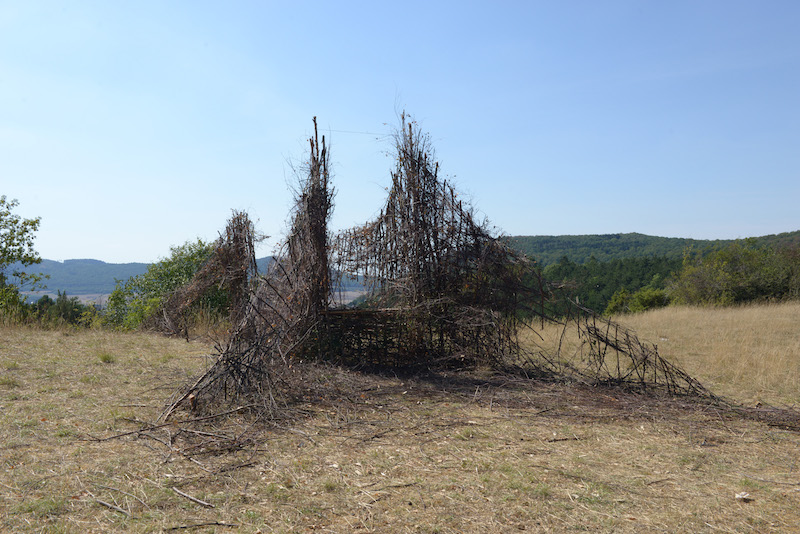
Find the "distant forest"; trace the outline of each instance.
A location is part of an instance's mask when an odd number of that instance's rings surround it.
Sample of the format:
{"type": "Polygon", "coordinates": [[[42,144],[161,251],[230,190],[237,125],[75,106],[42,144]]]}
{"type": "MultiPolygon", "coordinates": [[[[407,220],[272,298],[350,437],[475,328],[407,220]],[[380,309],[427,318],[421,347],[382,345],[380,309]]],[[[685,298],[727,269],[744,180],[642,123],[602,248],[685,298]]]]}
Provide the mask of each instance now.
{"type": "MultiPolygon", "coordinates": [[[[542,269],[545,279],[585,306],[596,311],[613,313],[623,310],[644,309],[668,303],[670,294],[667,290],[670,285],[684,288],[681,293],[686,294],[685,286],[700,283],[687,281],[687,274],[698,269],[686,265],[695,265],[707,256],[714,263],[723,263],[741,270],[765,269],[776,272],[776,267],[758,267],[755,259],[749,259],[746,268],[737,257],[731,258],[732,251],[759,249],[786,249],[800,247],[800,231],[748,239],[744,242],[736,240],[702,240],[656,237],[636,233],[604,235],[560,236],[516,236],[507,238],[510,245],[536,261],[542,269]]],[[[754,289],[760,284],[750,284],[751,298],[775,297],[764,288],[754,289]]],[[[795,286],[794,282],[788,280],[770,283],[773,287],[795,286]]],[[[719,296],[708,296],[698,300],[684,299],[690,302],[712,302],[719,296]]],[[[707,281],[703,283],[721,287],[728,283],[722,280],[707,281]]],[[[781,267],[784,271],[790,268],[791,258],[786,256],[781,267]]],[[[717,273],[722,273],[725,269],[716,268],[717,273]]],[[[788,274],[783,277],[790,279],[793,275],[788,274]]]]}
{"type": "MultiPolygon", "coordinates": [[[[681,238],[656,237],[637,233],[623,233],[625,234],[544,236],[512,236],[507,238],[510,245],[535,260],[543,268],[558,262],[565,257],[576,264],[586,264],[593,256],[597,261],[604,262],[631,258],[658,257],[669,259],[681,259],[687,249],[700,254],[722,249],[735,240],[700,240],[681,238]]],[[[757,244],[770,246],[782,246],[800,244],[800,230],[798,231],[765,236],[754,238],[757,244]]]]}

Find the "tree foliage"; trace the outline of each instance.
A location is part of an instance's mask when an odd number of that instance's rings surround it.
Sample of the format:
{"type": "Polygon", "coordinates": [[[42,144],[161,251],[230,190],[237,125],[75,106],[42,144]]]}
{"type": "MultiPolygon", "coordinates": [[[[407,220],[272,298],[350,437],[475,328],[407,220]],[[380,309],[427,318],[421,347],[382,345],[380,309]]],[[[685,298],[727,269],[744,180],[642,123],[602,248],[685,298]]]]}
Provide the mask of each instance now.
{"type": "Polygon", "coordinates": [[[19,204],[17,200],[8,200],[4,194],[0,198],[0,315],[20,317],[26,310],[23,300],[20,295],[20,290],[24,288],[32,290],[41,282],[41,275],[26,273],[22,268],[42,262],[33,246],[35,234],[39,227],[41,218],[26,219],[12,212],[19,204]]]}
{"type": "Polygon", "coordinates": [[[97,307],[92,304],[84,304],[76,297],[68,297],[67,293],[59,290],[55,300],[46,294],[30,306],[33,318],[43,325],[61,325],[65,324],[89,327],[96,325],[99,317],[97,307]]]}
{"type": "MultiPolygon", "coordinates": [[[[562,288],[572,299],[576,299],[582,305],[598,312],[606,310],[612,300],[631,297],[629,292],[635,293],[645,288],[653,290],[664,290],[671,274],[680,268],[681,260],[664,257],[648,257],[617,259],[605,262],[592,258],[586,264],[579,264],[563,256],[559,262],[544,268],[544,276],[550,283],[562,288]]],[[[653,294],[639,296],[644,306],[646,298],[652,298],[653,294]]],[[[624,304],[614,304],[618,306],[628,307],[630,303],[625,300],[624,304]]]]}
{"type": "MultiPolygon", "coordinates": [[[[636,233],[622,234],[542,236],[513,236],[507,238],[509,245],[534,259],[543,267],[556,263],[564,256],[579,264],[587,263],[593,257],[602,263],[617,259],[652,257],[664,257],[680,260],[685,250],[690,248],[702,254],[719,250],[731,244],[734,240],[699,240],[683,238],[672,238],[652,236],[636,233]]],[[[789,232],[752,238],[760,245],[780,247],[800,245],[800,231],[789,232]]]]}
{"type": "MultiPolygon", "coordinates": [[[[126,281],[118,280],[116,287],[109,297],[104,318],[104,322],[108,325],[125,329],[136,329],[148,318],[158,311],[165,299],[178,288],[188,283],[213,254],[214,246],[199,239],[194,242],[188,242],[180,246],[172,247],[170,256],[150,265],[145,273],[130,278],[126,281]]],[[[227,305],[227,295],[217,288],[211,288],[199,302],[197,306],[215,311],[223,312],[227,305]]]]}
{"type": "Polygon", "coordinates": [[[666,258],[679,261],[685,249],[691,247],[697,250],[717,250],[727,245],[730,241],[718,240],[699,240],[650,236],[636,233],[626,233],[624,234],[589,235],[539,236],[515,236],[507,238],[510,245],[538,262],[543,268],[559,262],[564,257],[578,264],[588,263],[593,258],[602,263],[633,258],[666,258]]]}
{"type": "Polygon", "coordinates": [[[762,245],[752,239],[735,242],[723,249],[705,256],[686,253],[682,267],[670,289],[673,299],[679,303],[697,305],[728,305],[761,300],[780,300],[800,298],[800,245],[778,247],[762,245]]]}
{"type": "Polygon", "coordinates": [[[625,288],[618,289],[612,296],[604,312],[604,315],[615,315],[627,313],[635,313],[667,306],[670,302],[670,298],[668,292],[664,289],[656,288],[647,286],[633,293],[629,293],[625,288]]]}

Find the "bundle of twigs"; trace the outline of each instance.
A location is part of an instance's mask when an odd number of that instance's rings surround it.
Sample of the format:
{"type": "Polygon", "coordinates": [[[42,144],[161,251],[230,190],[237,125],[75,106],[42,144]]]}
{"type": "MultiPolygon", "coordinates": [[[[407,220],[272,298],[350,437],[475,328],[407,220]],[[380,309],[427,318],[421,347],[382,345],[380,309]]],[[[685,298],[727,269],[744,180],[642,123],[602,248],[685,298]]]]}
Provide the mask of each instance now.
{"type": "Polygon", "coordinates": [[[671,395],[688,395],[715,398],[702,384],[680,368],[659,355],[656,345],[641,341],[633,331],[607,318],[601,317],[592,311],[573,303],[581,347],[581,366],[574,368],[575,372],[585,379],[593,382],[636,389],[640,391],[661,390],[671,395]]]}
{"type": "MultiPolygon", "coordinates": [[[[517,351],[516,330],[521,304],[541,300],[541,284],[531,284],[525,279],[539,276],[530,261],[511,250],[500,240],[491,235],[485,222],[478,224],[469,205],[464,204],[453,187],[439,176],[439,167],[428,137],[402,114],[400,129],[395,137],[397,160],[387,201],[376,220],[342,232],[336,237],[332,250],[336,272],[362,277],[369,289],[368,305],[374,310],[370,316],[372,322],[378,321],[382,309],[393,336],[380,339],[387,353],[405,353],[405,359],[390,358],[391,363],[406,365],[440,359],[450,355],[478,360],[496,361],[508,353],[517,351]]],[[[342,339],[339,345],[358,350],[349,339],[342,339]]],[[[344,328],[348,338],[354,334],[353,328],[344,328]]]]}
{"type": "Polygon", "coordinates": [[[661,389],[673,394],[710,395],[696,380],[659,356],[655,346],[640,342],[633,333],[573,303],[556,303],[535,264],[491,234],[485,221],[478,224],[472,210],[446,180],[441,179],[429,139],[404,114],[395,141],[397,161],[386,203],[374,221],[329,237],[328,228],[333,196],[328,169],[329,153],[324,136],[320,142],[315,124],[308,163],[296,197],[289,233],[269,270],[249,287],[247,281],[254,266],[252,226],[244,216],[233,217],[215,256],[190,285],[170,297],[163,316],[172,323],[189,300],[212,281],[224,280],[235,293],[231,337],[219,349],[216,363],[168,407],[165,418],[185,403],[196,409],[230,397],[275,414],[291,395],[280,376],[297,361],[322,359],[353,364],[406,367],[485,364],[500,368],[515,366],[528,373],[556,375],[596,383],[630,386],[641,390],[661,389]],[[580,357],[567,363],[559,348],[554,352],[521,346],[517,331],[534,320],[579,325],[580,357]],[[360,307],[336,308],[332,293],[345,277],[363,279],[368,290],[360,307]],[[567,310],[567,321],[546,310],[567,310]]]}
{"type": "Polygon", "coordinates": [[[245,308],[244,304],[247,298],[249,281],[255,278],[257,271],[255,252],[255,243],[257,239],[253,224],[246,213],[234,211],[226,226],[225,233],[218,238],[211,256],[195,275],[190,282],[174,291],[162,304],[159,311],[148,318],[146,326],[173,334],[188,333],[186,315],[192,305],[212,288],[216,286],[226,289],[229,299],[229,317],[232,324],[238,323],[245,308]]]}
{"type": "MultiPolygon", "coordinates": [[[[332,194],[329,187],[328,154],[323,136],[321,144],[315,129],[315,136],[310,139],[311,151],[306,177],[297,195],[291,229],[277,257],[263,276],[257,278],[253,288],[241,294],[236,315],[232,314],[232,330],[228,341],[218,348],[219,355],[214,365],[164,411],[167,418],[177,407],[187,402],[194,408],[215,403],[221,399],[246,398],[274,414],[279,408],[279,396],[275,392],[276,377],[291,360],[309,352],[310,348],[320,346],[319,326],[330,297],[330,278],[327,259],[328,250],[327,227],[332,201],[332,194]]],[[[251,243],[252,238],[241,238],[236,242],[251,243]]],[[[235,228],[228,235],[240,236],[235,228]]]]}

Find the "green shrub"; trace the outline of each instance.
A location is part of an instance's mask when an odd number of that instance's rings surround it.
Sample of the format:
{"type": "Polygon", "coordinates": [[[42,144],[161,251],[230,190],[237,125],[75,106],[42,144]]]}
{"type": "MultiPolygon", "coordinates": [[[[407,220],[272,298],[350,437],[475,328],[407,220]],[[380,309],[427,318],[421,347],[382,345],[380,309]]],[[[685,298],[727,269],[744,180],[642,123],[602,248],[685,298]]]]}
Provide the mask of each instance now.
{"type": "MultiPolygon", "coordinates": [[[[104,324],[126,330],[138,328],[145,321],[159,310],[163,302],[172,292],[191,281],[194,276],[208,260],[214,252],[214,245],[198,239],[196,242],[190,242],[178,247],[172,247],[170,256],[150,266],[145,273],[132,277],[126,281],[117,280],[116,286],[109,298],[104,316],[104,324]]],[[[215,287],[210,290],[194,305],[195,310],[213,310],[224,316],[228,303],[227,295],[222,289],[215,287]]]]}
{"type": "Polygon", "coordinates": [[[670,303],[670,299],[666,290],[650,287],[645,287],[632,294],[623,288],[615,292],[604,312],[605,315],[615,315],[627,313],[636,313],[652,309],[660,308],[666,306],[670,303]]]}
{"type": "Polygon", "coordinates": [[[778,248],[758,245],[753,239],[736,242],[725,248],[702,257],[689,254],[685,256],[682,267],[670,289],[670,294],[675,302],[694,305],[727,305],[762,300],[783,300],[800,297],[800,247],[796,246],[778,248]]]}

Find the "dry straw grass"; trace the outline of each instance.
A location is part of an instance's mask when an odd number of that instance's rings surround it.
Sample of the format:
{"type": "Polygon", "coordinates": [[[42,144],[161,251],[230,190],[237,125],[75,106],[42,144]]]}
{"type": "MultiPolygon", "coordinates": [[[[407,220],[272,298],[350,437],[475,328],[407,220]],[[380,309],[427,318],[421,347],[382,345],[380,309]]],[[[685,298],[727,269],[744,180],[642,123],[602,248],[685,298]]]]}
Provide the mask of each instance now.
{"type": "Polygon", "coordinates": [[[643,337],[656,343],[662,355],[677,363],[715,392],[746,403],[763,403],[796,406],[800,403],[800,338],[798,327],[800,323],[800,302],[716,309],[708,308],[672,307],[645,313],[616,318],[635,330],[643,337]]]}
{"type": "MultiPolygon", "coordinates": [[[[792,532],[800,522],[799,435],[685,399],[651,398],[577,385],[545,384],[486,374],[416,377],[379,377],[323,366],[297,370],[326,385],[321,398],[298,399],[294,410],[305,415],[271,430],[237,412],[188,427],[178,417],[168,425],[137,433],[157,417],[171,393],[205,368],[212,346],[147,335],[2,328],[0,332],[0,531],[71,532],[564,532],[792,532]],[[222,454],[210,446],[236,437],[245,447],[222,454]],[[745,491],[751,500],[735,498],[745,491]]],[[[669,310],[646,316],[675,347],[684,329],[706,323],[719,339],[740,339],[720,325],[739,326],[798,314],[795,306],[723,310],[669,310]]],[[[719,387],[735,390],[749,383],[724,383],[740,375],[710,365],[728,365],[722,358],[700,360],[714,345],[699,335],[685,342],[683,366],[703,368],[719,387]]],[[[762,338],[761,350],[782,353],[790,343],[776,335],[762,338]]],[[[779,388],[766,384],[738,392],[741,399],[779,388]]],[[[781,386],[784,398],[799,394],[786,383],[781,386]]]]}

